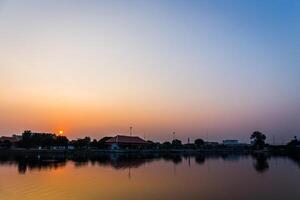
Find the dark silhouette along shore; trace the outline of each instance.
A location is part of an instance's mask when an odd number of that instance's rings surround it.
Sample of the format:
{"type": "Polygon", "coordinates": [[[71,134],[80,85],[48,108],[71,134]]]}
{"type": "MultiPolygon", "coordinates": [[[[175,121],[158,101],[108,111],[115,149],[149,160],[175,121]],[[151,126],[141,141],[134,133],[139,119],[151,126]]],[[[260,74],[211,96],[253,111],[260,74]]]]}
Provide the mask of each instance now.
{"type": "Polygon", "coordinates": [[[300,140],[295,136],[291,141],[284,145],[271,145],[266,143],[266,135],[258,131],[253,132],[250,136],[250,143],[240,143],[236,140],[224,140],[223,143],[205,141],[202,139],[197,139],[192,143],[189,142],[184,144],[180,140],[175,138],[171,141],[160,142],[156,142],[149,140],[145,140],[137,136],[132,136],[118,135],[114,137],[104,137],[100,140],[92,139],[89,137],[80,138],[76,140],[69,140],[66,136],[49,133],[37,133],[27,130],[22,133],[22,135],[14,135],[10,137],[0,137],[0,150],[25,151],[62,151],[60,152],[69,151],[92,151],[115,152],[137,152],[141,151],[156,152],[170,152],[193,151],[197,152],[216,151],[256,152],[281,152],[283,151],[293,153],[300,151],[300,140]]]}

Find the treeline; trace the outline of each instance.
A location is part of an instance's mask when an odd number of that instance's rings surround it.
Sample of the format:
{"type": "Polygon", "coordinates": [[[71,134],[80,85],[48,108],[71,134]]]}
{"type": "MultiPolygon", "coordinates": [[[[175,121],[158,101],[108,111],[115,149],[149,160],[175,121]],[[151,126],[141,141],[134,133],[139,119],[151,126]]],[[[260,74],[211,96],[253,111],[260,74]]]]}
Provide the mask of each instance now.
{"type": "Polygon", "coordinates": [[[66,147],[71,146],[75,148],[81,149],[84,148],[105,148],[105,141],[112,137],[105,137],[98,141],[94,139],[92,141],[90,137],[80,138],[76,139],[78,140],[70,140],[65,136],[58,135],[46,133],[34,133],[30,131],[25,131],[22,135],[22,140],[17,143],[17,147],[26,148],[40,148],[61,147],[66,147]]]}
{"type": "Polygon", "coordinates": [[[32,148],[39,147],[43,148],[53,146],[67,146],[69,143],[69,141],[67,137],[65,136],[58,136],[54,134],[44,133],[33,133],[30,131],[24,131],[24,132],[22,135],[22,140],[18,142],[18,146],[20,147],[27,148],[32,148]]]}
{"type": "MultiPolygon", "coordinates": [[[[34,133],[30,131],[24,131],[22,135],[22,139],[14,144],[9,141],[0,141],[0,148],[9,148],[13,145],[19,148],[28,148],[26,149],[35,148],[49,149],[52,147],[60,147],[76,149],[106,149],[110,147],[105,142],[112,137],[104,137],[99,140],[93,139],[93,140],[89,137],[80,138],[75,140],[70,140],[65,136],[58,135],[46,133],[34,133]]],[[[199,138],[194,141],[194,143],[189,143],[183,144],[181,140],[175,139],[170,142],[168,141],[160,143],[148,140],[148,145],[143,146],[143,148],[148,149],[223,149],[229,147],[215,142],[207,142],[199,138]]],[[[255,131],[250,135],[251,145],[243,145],[231,146],[231,148],[248,149],[252,149],[261,150],[267,148],[284,148],[292,150],[294,149],[298,149],[300,144],[300,140],[295,136],[290,142],[283,146],[273,146],[266,143],[266,135],[258,131],[255,131]]]]}
{"type": "MultiPolygon", "coordinates": [[[[66,147],[71,146],[77,149],[106,149],[110,147],[105,142],[112,137],[104,137],[99,140],[93,139],[93,140],[89,137],[79,138],[75,140],[69,140],[66,136],[62,136],[53,134],[45,133],[34,133],[30,131],[24,131],[22,135],[22,140],[17,143],[17,147],[24,148],[41,148],[45,149],[56,146],[59,147],[66,147]]],[[[155,142],[148,140],[148,145],[144,146],[144,148],[153,149],[172,149],[193,148],[198,148],[203,147],[205,143],[203,139],[198,139],[192,144],[183,144],[179,139],[174,139],[173,141],[160,143],[161,142],[155,142]]],[[[208,146],[210,145],[205,145],[208,146]]]]}

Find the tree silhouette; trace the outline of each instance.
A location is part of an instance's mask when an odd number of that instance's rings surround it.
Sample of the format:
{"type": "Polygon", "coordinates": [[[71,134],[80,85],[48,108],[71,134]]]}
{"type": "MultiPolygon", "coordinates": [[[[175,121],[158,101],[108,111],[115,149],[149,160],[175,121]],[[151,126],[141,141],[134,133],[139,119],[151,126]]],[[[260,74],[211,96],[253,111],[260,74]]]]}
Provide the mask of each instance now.
{"type": "Polygon", "coordinates": [[[253,132],[250,138],[250,139],[254,141],[254,146],[255,146],[259,149],[263,149],[265,145],[266,136],[262,133],[258,131],[254,131],[256,132],[253,132]]]}
{"type": "Polygon", "coordinates": [[[300,145],[300,140],[297,139],[297,136],[294,136],[294,139],[290,141],[287,145],[290,147],[294,147],[295,146],[300,145]]]}
{"type": "Polygon", "coordinates": [[[201,155],[196,155],[195,158],[196,163],[200,165],[204,164],[205,162],[205,156],[201,155]]]}
{"type": "Polygon", "coordinates": [[[167,142],[163,142],[161,145],[161,148],[164,149],[170,149],[172,145],[170,142],[166,141],[167,142]]]}
{"type": "Polygon", "coordinates": [[[195,146],[198,148],[204,145],[204,140],[202,139],[196,139],[194,142],[195,146]]]}
{"type": "Polygon", "coordinates": [[[182,146],[182,142],[180,140],[176,139],[175,138],[172,142],[172,147],[175,148],[181,148],[182,146]]]}
{"type": "Polygon", "coordinates": [[[172,141],[172,145],[179,146],[177,145],[182,145],[182,142],[180,140],[176,139],[175,139],[172,141]]]}

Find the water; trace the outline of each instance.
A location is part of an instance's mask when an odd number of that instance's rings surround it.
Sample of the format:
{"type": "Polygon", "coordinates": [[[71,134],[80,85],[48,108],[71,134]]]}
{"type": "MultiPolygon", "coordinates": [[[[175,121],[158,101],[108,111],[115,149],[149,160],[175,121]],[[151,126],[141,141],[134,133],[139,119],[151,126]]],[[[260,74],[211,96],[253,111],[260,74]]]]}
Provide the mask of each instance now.
{"type": "Polygon", "coordinates": [[[188,155],[170,154],[126,155],[108,154],[90,155],[84,154],[80,155],[48,154],[25,154],[19,155],[3,152],[0,156],[0,200],[7,200],[36,200],[44,199],[66,200],[127,199],[133,200],[142,199],[167,199],[171,200],[178,199],[207,199],[211,200],[238,199],[246,200],[254,199],[258,200],[263,199],[271,200],[282,199],[300,199],[300,158],[296,156],[239,155],[225,154],[208,154],[188,155]]]}

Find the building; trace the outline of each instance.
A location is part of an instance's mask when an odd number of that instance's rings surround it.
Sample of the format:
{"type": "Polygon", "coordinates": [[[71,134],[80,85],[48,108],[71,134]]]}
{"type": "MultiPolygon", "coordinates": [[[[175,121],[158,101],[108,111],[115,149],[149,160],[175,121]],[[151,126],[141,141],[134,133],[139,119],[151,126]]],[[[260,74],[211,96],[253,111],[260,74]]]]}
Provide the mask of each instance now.
{"type": "Polygon", "coordinates": [[[244,150],[250,147],[251,146],[250,144],[242,143],[241,143],[237,140],[223,140],[223,145],[224,145],[226,149],[244,150]]]}
{"type": "Polygon", "coordinates": [[[147,142],[141,138],[136,136],[130,136],[118,135],[116,136],[111,138],[105,141],[105,143],[109,145],[111,150],[128,149],[140,149],[144,147],[149,143],[147,142]]]}
{"type": "Polygon", "coordinates": [[[204,141],[204,146],[210,146],[215,147],[219,145],[219,143],[217,142],[212,142],[206,141],[205,143],[204,141]]]}
{"type": "Polygon", "coordinates": [[[239,141],[237,140],[223,140],[223,145],[228,146],[232,146],[239,145],[239,141]]]}
{"type": "Polygon", "coordinates": [[[50,149],[53,150],[66,150],[66,146],[50,146],[50,149]]]}
{"type": "Polygon", "coordinates": [[[74,150],[75,149],[74,145],[68,145],[67,148],[69,150],[74,150]]]}
{"type": "Polygon", "coordinates": [[[6,149],[17,146],[18,142],[22,140],[22,136],[14,135],[10,136],[12,137],[6,136],[1,136],[0,139],[0,149],[6,149]]]}
{"type": "Polygon", "coordinates": [[[20,141],[21,139],[22,141],[22,136],[16,135],[12,135],[11,137],[9,136],[1,136],[0,138],[0,142],[8,141],[12,143],[15,143],[20,141]]]}

